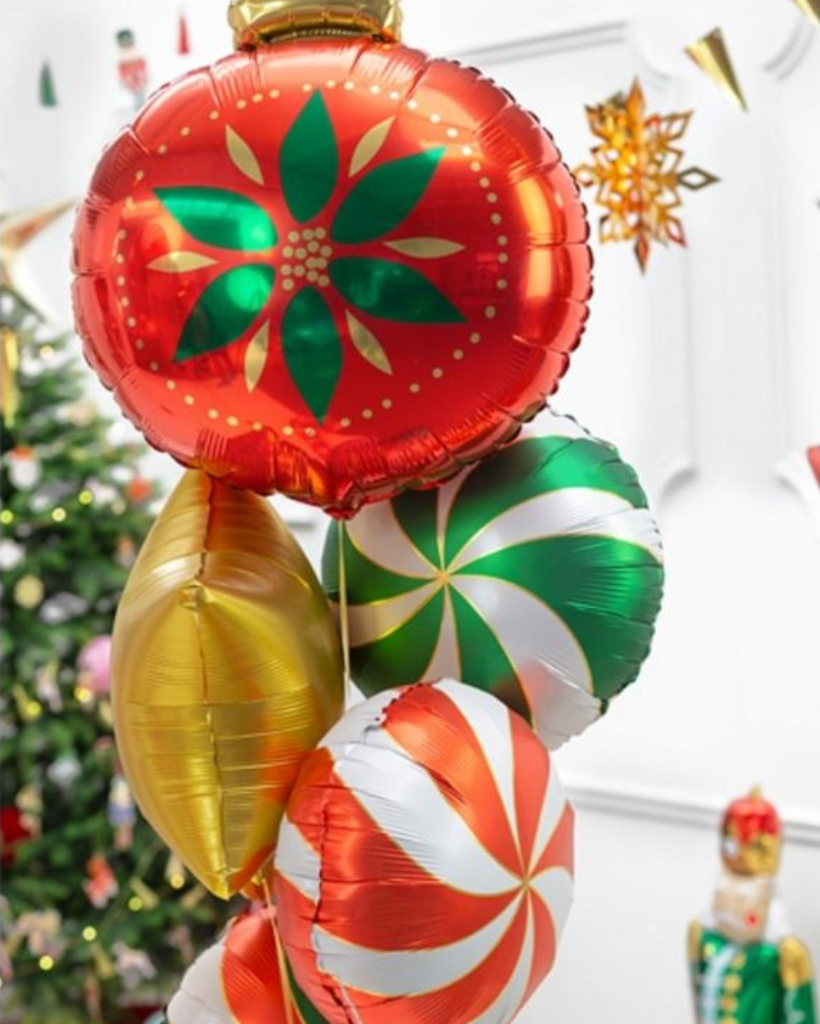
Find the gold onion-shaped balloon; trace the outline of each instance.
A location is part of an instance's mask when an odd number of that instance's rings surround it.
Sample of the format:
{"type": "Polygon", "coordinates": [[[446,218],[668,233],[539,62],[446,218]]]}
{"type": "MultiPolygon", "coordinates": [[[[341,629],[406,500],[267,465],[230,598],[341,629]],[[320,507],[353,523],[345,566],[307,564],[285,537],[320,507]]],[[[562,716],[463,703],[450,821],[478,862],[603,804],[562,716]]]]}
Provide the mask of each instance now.
{"type": "Polygon", "coordinates": [[[122,761],[142,813],[193,873],[213,893],[224,898],[241,890],[251,890],[275,847],[280,819],[302,760],[343,712],[343,678],[339,641],[325,597],[306,558],[281,519],[264,499],[249,492],[235,490],[197,471],[185,474],[149,535],[127,585],[116,619],[112,659],[112,690],[117,740],[122,761]]]}
{"type": "Polygon", "coordinates": [[[252,47],[268,41],[302,35],[371,35],[375,38],[391,41],[400,39],[402,21],[401,0],[293,0],[230,0],[228,21],[234,32],[234,42],[237,47],[252,47]]]}

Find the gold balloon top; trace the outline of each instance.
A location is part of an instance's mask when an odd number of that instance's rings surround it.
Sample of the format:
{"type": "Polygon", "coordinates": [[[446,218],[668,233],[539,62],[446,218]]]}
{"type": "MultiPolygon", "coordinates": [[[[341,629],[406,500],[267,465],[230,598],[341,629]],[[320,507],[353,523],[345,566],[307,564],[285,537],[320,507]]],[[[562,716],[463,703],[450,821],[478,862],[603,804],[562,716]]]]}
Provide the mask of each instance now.
{"type": "Polygon", "coordinates": [[[234,33],[234,41],[237,48],[251,48],[263,42],[309,35],[369,35],[381,40],[396,41],[400,38],[401,22],[401,0],[277,0],[231,0],[228,18],[234,33]]]}

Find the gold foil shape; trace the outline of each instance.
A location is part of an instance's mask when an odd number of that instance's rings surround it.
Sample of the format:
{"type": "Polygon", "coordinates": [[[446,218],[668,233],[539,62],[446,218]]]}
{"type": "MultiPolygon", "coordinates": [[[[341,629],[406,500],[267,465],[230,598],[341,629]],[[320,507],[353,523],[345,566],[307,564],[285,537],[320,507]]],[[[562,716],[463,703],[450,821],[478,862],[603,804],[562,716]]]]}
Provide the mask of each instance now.
{"type": "Polygon", "coordinates": [[[228,19],[233,32],[236,48],[253,47],[276,38],[285,38],[303,35],[368,35],[388,41],[400,40],[402,18],[400,0],[300,0],[231,0],[228,19]]]}
{"type": "Polygon", "coordinates": [[[794,0],[794,2],[801,11],[805,15],[816,24],[820,26],[820,0],[794,0]]]}
{"type": "Polygon", "coordinates": [[[339,640],[327,601],[301,549],[267,501],[251,492],[236,490],[192,470],[183,477],[149,535],[128,582],[116,619],[112,657],[112,691],[118,748],[133,794],[144,816],[203,885],[222,898],[252,887],[274,851],[281,815],[302,761],[343,711],[343,678],[339,640]]]}
{"type": "Polygon", "coordinates": [[[259,163],[252,149],[238,133],[232,127],[226,126],[226,145],[230,159],[239,170],[252,181],[260,186],[264,184],[263,174],[259,163]]]}
{"type": "Polygon", "coordinates": [[[464,245],[444,239],[431,237],[418,237],[385,242],[386,246],[402,254],[421,259],[434,259],[441,258],[458,253],[464,249],[464,245]]]}
{"type": "Polygon", "coordinates": [[[369,363],[384,374],[392,375],[393,371],[388,355],[379,341],[367,327],[348,311],[346,311],[346,319],[349,332],[354,345],[361,356],[369,363]]]}
{"type": "Polygon", "coordinates": [[[390,117],[369,129],[362,137],[356,147],[352,156],[349,171],[351,177],[355,175],[372,161],[382,147],[395,120],[395,117],[390,117]]]}
{"type": "Polygon", "coordinates": [[[258,384],[264,371],[268,356],[269,348],[270,322],[266,320],[249,344],[246,352],[244,368],[246,385],[249,392],[254,390],[258,384]]]}
{"type": "Polygon", "coordinates": [[[175,251],[153,261],[148,265],[148,269],[168,273],[184,273],[214,265],[216,261],[199,253],[184,251],[175,251]]]}
{"type": "Polygon", "coordinates": [[[645,272],[652,243],[686,245],[685,231],[679,212],[683,204],[682,190],[695,191],[717,182],[717,178],[699,167],[682,168],[684,157],[681,141],[688,127],[693,112],[675,112],[663,115],[648,113],[642,88],[636,78],[628,95],[619,94],[594,107],[586,107],[589,126],[598,143],[592,147],[590,162],[576,167],[574,172],[581,187],[596,187],[595,202],[605,211],[599,222],[600,242],[632,242],[641,270],[645,272]]]}
{"type": "Polygon", "coordinates": [[[715,82],[732,100],[742,110],[748,110],[745,98],[736,75],[729,52],[720,27],[714,30],[686,48],[686,52],[699,68],[715,82]]]}

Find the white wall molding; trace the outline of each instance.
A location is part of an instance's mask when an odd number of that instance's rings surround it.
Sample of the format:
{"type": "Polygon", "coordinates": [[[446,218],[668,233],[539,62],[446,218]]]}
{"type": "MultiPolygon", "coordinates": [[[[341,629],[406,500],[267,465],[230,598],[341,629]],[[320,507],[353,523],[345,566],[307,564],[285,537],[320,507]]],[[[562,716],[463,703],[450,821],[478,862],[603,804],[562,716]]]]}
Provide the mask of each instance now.
{"type": "MultiPolygon", "coordinates": [[[[703,800],[695,800],[688,796],[671,791],[639,786],[610,786],[575,776],[564,779],[568,793],[576,808],[622,817],[636,818],[692,828],[714,830],[718,828],[725,805],[703,800]]],[[[782,814],[787,842],[820,849],[820,819],[802,811],[790,810],[782,814]]]]}
{"type": "Polygon", "coordinates": [[[603,46],[622,45],[629,39],[630,26],[628,20],[614,20],[589,25],[570,30],[556,31],[510,41],[453,52],[451,56],[463,63],[480,65],[487,64],[503,64],[580,50],[586,50],[603,46]]]}
{"type": "Polygon", "coordinates": [[[814,45],[817,32],[816,28],[810,23],[807,17],[801,14],[796,14],[793,30],[787,37],[782,47],[767,61],[763,65],[763,69],[774,76],[779,81],[784,81],[793,75],[803,63],[814,45]]]}

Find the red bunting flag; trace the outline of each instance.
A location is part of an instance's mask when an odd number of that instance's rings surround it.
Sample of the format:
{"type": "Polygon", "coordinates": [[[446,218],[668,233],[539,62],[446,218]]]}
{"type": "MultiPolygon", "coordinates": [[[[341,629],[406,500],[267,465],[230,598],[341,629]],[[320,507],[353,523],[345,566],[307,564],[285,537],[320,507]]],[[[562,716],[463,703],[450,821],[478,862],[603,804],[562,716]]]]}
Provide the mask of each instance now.
{"type": "Polygon", "coordinates": [[[181,12],[179,17],[178,38],[178,53],[181,55],[187,55],[191,52],[188,28],[185,14],[181,12]]]}

